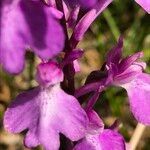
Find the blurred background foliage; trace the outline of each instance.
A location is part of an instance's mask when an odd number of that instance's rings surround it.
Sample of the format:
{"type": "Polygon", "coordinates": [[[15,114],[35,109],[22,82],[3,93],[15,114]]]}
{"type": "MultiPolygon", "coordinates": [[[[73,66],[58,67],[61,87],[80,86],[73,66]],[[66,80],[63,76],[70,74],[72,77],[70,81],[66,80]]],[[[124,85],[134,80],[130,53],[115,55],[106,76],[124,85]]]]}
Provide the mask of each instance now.
{"type": "MultiPolygon", "coordinates": [[[[76,75],[76,86],[83,85],[87,76],[91,71],[99,69],[105,61],[105,57],[109,49],[113,47],[116,43],[121,34],[124,38],[124,49],[123,53],[124,57],[138,51],[144,51],[144,56],[143,60],[147,62],[147,67],[146,72],[150,73],[150,16],[143,11],[134,1],[130,0],[123,1],[119,0],[115,0],[109,7],[108,9],[104,11],[102,15],[100,15],[92,25],[86,34],[84,40],[80,43],[79,47],[83,48],[85,52],[84,57],[80,60],[81,72],[76,75]]],[[[0,69],[0,150],[28,150],[22,146],[22,135],[16,135],[8,134],[3,128],[2,121],[4,112],[6,108],[10,103],[11,100],[20,92],[35,87],[37,84],[35,80],[34,81],[35,68],[38,63],[38,59],[31,53],[27,53],[26,58],[26,68],[22,74],[15,76],[11,76],[0,69]]],[[[137,124],[137,123],[129,110],[129,105],[127,100],[127,96],[125,91],[119,88],[110,87],[107,91],[102,93],[95,107],[104,121],[107,127],[111,125],[118,118],[121,123],[120,130],[128,143],[131,138],[137,124]]],[[[142,137],[138,145],[137,150],[150,150],[150,127],[147,127],[144,132],[142,137]]]]}

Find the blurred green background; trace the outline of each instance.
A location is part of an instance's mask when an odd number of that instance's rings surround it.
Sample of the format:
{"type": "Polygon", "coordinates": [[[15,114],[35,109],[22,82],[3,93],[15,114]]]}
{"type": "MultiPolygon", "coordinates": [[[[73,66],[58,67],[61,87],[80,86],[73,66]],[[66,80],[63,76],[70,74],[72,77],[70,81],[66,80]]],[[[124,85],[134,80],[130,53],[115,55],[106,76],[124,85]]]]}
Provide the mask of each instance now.
{"type": "MultiPolygon", "coordinates": [[[[150,16],[143,11],[134,1],[130,0],[123,1],[119,0],[115,0],[103,14],[99,16],[88,31],[84,39],[79,46],[84,49],[85,53],[84,57],[80,60],[81,72],[76,75],[76,80],[77,86],[83,84],[87,76],[90,72],[94,70],[99,69],[105,60],[105,56],[109,49],[115,45],[119,36],[123,34],[124,40],[124,50],[123,52],[124,56],[130,55],[138,51],[144,51],[144,56],[143,60],[147,62],[147,67],[146,72],[150,73],[150,16]]],[[[3,115],[6,108],[9,104],[12,99],[20,92],[31,88],[37,85],[34,79],[35,67],[38,62],[37,58],[31,53],[27,53],[26,60],[26,68],[22,74],[16,76],[12,76],[7,74],[0,70],[0,150],[28,150],[22,146],[22,135],[15,135],[9,134],[4,131],[2,123],[3,115]]],[[[111,125],[115,121],[118,117],[121,123],[120,130],[127,142],[129,142],[135,130],[137,123],[129,110],[129,106],[126,93],[123,89],[117,88],[112,87],[102,94],[99,101],[96,104],[95,108],[99,113],[101,117],[104,121],[107,127],[111,125]]],[[[138,150],[150,150],[150,127],[145,128],[145,129],[136,149],[138,150]]]]}

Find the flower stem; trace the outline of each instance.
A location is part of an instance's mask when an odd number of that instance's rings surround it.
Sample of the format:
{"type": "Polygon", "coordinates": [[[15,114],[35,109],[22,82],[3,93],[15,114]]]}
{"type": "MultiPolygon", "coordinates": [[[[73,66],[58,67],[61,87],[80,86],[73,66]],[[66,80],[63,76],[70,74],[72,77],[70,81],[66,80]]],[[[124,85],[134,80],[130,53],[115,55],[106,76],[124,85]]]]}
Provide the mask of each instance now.
{"type": "Polygon", "coordinates": [[[146,126],[140,123],[138,123],[134,132],[132,136],[129,145],[130,143],[130,150],[136,150],[136,146],[137,147],[142,136],[146,127],[146,126]]]}

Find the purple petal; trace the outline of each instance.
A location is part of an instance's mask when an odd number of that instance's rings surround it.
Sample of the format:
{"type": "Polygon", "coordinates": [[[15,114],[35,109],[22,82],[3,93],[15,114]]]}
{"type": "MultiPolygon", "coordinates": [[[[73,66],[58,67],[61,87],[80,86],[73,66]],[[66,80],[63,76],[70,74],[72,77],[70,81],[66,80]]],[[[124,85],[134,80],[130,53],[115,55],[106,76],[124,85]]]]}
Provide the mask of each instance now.
{"type": "Polygon", "coordinates": [[[76,146],[75,146],[73,150],[102,150],[101,147],[99,139],[99,135],[87,135],[89,136],[85,136],[87,137],[78,142],[76,146]]]}
{"type": "Polygon", "coordinates": [[[23,64],[24,59],[25,49],[30,47],[35,53],[43,59],[48,59],[53,57],[59,53],[63,48],[64,40],[64,36],[63,31],[61,27],[56,18],[57,17],[61,15],[57,13],[55,16],[52,14],[56,14],[53,9],[42,4],[41,2],[29,0],[28,1],[24,0],[19,0],[18,2],[14,1],[10,3],[6,4],[4,4],[1,11],[2,11],[1,20],[0,47],[2,64],[4,68],[8,71],[12,73],[20,72],[21,71],[23,67],[24,62],[23,64]],[[13,64],[9,62],[14,62],[14,67],[13,64]],[[51,37],[53,38],[48,38],[51,37]]]}
{"type": "Polygon", "coordinates": [[[80,3],[82,7],[86,8],[90,8],[94,6],[98,1],[99,0],[87,0],[89,1],[85,0],[79,0],[80,3]]]}
{"type": "Polygon", "coordinates": [[[127,57],[121,61],[118,68],[120,68],[119,71],[121,73],[124,71],[139,59],[143,57],[143,52],[138,52],[132,55],[127,57]]]}
{"type": "Polygon", "coordinates": [[[78,73],[76,72],[80,72],[80,65],[78,61],[76,60],[74,60],[73,63],[75,72],[78,73]]]}
{"type": "Polygon", "coordinates": [[[132,112],[134,116],[137,120],[138,121],[144,124],[149,125],[150,125],[150,75],[143,73],[142,73],[137,76],[129,83],[124,85],[120,85],[126,89],[128,94],[130,106],[132,112]]]}
{"type": "Polygon", "coordinates": [[[39,145],[40,143],[38,137],[37,130],[36,126],[35,129],[32,129],[28,131],[24,139],[24,145],[26,145],[28,147],[35,147],[39,145]]]}
{"type": "Polygon", "coordinates": [[[103,132],[98,135],[99,134],[93,135],[92,134],[87,136],[85,136],[87,137],[80,142],[80,143],[75,146],[74,150],[125,150],[125,142],[122,136],[117,132],[112,130],[107,129],[103,131],[103,132]]]}
{"type": "MultiPolygon", "coordinates": [[[[45,4],[49,5],[53,7],[57,4],[56,3],[55,0],[41,0],[45,2],[45,4]]],[[[38,1],[39,1],[40,0],[38,0],[38,1]]]]}
{"type": "Polygon", "coordinates": [[[59,84],[52,87],[46,88],[36,88],[33,90],[21,94],[15,99],[7,110],[4,117],[4,125],[7,130],[11,132],[16,133],[20,132],[26,129],[28,129],[25,139],[25,145],[29,147],[34,147],[40,144],[42,144],[46,150],[57,150],[59,147],[59,133],[61,133],[73,141],[76,141],[84,137],[88,119],[85,112],[81,107],[77,100],[72,96],[67,94],[61,89],[59,84]]]}
{"type": "Polygon", "coordinates": [[[60,69],[57,63],[53,62],[49,62],[47,63],[43,63],[39,64],[37,68],[36,79],[38,83],[42,86],[44,86],[48,87],[52,85],[54,85],[63,81],[63,76],[64,78],[62,70],[60,69]]]}
{"type": "Polygon", "coordinates": [[[134,80],[135,77],[139,75],[139,74],[143,72],[143,71],[146,67],[146,63],[144,62],[135,62],[130,66],[123,72],[119,74],[119,73],[114,76],[114,83],[115,85],[124,84],[131,82],[133,80],[134,80]]]}
{"type": "Polygon", "coordinates": [[[148,0],[135,0],[142,8],[150,14],[150,1],[148,0]]]}
{"type": "Polygon", "coordinates": [[[108,52],[107,56],[107,60],[106,61],[108,65],[113,64],[111,63],[115,64],[118,64],[120,59],[121,59],[122,53],[123,43],[123,39],[121,36],[118,41],[117,46],[113,48],[108,52]]]}
{"type": "Polygon", "coordinates": [[[77,21],[80,9],[80,8],[81,7],[77,6],[71,10],[68,20],[68,26],[73,29],[74,29],[75,26],[77,21]]]}
{"type": "Polygon", "coordinates": [[[74,150],[109,150],[107,149],[114,150],[125,150],[125,143],[123,137],[117,132],[109,129],[105,130],[104,131],[104,126],[103,122],[99,117],[97,113],[93,110],[87,112],[89,120],[89,123],[87,133],[84,139],[80,140],[75,147],[74,150]]]}
{"type": "Polygon", "coordinates": [[[99,137],[100,143],[102,150],[109,150],[107,149],[112,150],[125,150],[125,142],[123,137],[117,132],[112,130],[107,129],[105,130],[104,130],[102,134],[101,133],[99,137]]]}
{"type": "Polygon", "coordinates": [[[85,14],[76,26],[74,30],[74,32],[72,37],[73,43],[75,39],[75,41],[80,41],[83,37],[85,33],[91,24],[102,11],[104,11],[108,5],[113,1],[111,0],[100,0],[95,7],[94,7],[85,14]]]}
{"type": "Polygon", "coordinates": [[[65,4],[69,7],[73,9],[77,6],[79,6],[79,1],[77,0],[64,0],[65,4]]]}
{"type": "Polygon", "coordinates": [[[71,63],[79,58],[81,58],[82,57],[84,52],[82,51],[84,50],[79,49],[75,49],[69,53],[67,54],[69,55],[66,55],[62,63],[63,65],[64,66],[70,63],[71,63]]]}
{"type": "MultiPolygon", "coordinates": [[[[9,45],[5,46],[7,45],[2,45],[0,48],[0,59],[2,66],[5,70],[6,71],[13,74],[19,74],[17,73],[22,72],[25,65],[24,58],[25,60],[25,51],[22,46],[22,44],[21,46],[18,42],[17,47],[15,44],[9,45]]],[[[14,41],[15,43],[15,38],[14,41]]],[[[17,38],[16,39],[17,41],[17,38]]]]}
{"type": "Polygon", "coordinates": [[[38,122],[38,118],[37,117],[40,113],[38,109],[38,106],[40,102],[38,96],[40,92],[40,88],[36,88],[30,91],[25,92],[21,94],[15,99],[7,110],[4,117],[4,128],[13,133],[18,133],[34,125],[38,122]]]}
{"type": "Polygon", "coordinates": [[[81,7],[86,9],[89,8],[93,7],[98,1],[99,0],[87,0],[89,1],[85,0],[63,0],[72,8],[77,6],[81,6],[81,7]]]}
{"type": "Polygon", "coordinates": [[[104,129],[104,124],[100,117],[98,115],[94,110],[90,110],[92,111],[88,111],[87,114],[89,119],[88,132],[88,133],[93,134],[102,132],[104,129]]]}
{"type": "Polygon", "coordinates": [[[51,12],[51,13],[55,18],[60,19],[63,17],[63,13],[55,8],[51,7],[50,6],[51,12]]]}

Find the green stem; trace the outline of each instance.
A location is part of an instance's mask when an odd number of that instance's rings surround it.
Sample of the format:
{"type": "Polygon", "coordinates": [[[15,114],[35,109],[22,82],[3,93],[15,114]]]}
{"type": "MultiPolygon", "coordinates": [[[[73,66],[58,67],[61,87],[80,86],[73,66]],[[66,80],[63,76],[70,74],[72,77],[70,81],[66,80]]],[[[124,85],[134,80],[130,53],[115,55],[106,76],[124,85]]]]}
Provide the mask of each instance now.
{"type": "Polygon", "coordinates": [[[110,28],[112,33],[115,38],[116,41],[118,41],[118,37],[121,35],[119,30],[114,19],[111,14],[111,13],[107,8],[103,13],[104,17],[106,20],[110,28]]]}

